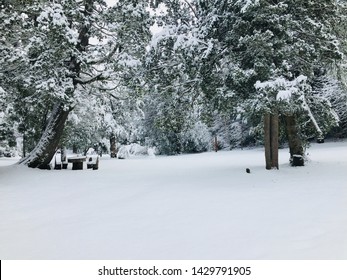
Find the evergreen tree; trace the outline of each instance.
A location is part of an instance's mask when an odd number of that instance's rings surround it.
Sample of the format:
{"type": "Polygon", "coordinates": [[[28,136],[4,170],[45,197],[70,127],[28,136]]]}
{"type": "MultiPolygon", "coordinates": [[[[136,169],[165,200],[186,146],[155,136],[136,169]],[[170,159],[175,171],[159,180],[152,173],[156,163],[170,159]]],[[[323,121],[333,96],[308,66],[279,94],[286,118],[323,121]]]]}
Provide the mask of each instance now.
{"type": "Polygon", "coordinates": [[[4,79],[2,86],[8,91],[14,92],[18,99],[23,99],[27,91],[29,95],[26,99],[27,103],[43,106],[49,109],[44,130],[36,146],[29,156],[20,161],[30,167],[46,168],[52,157],[59,143],[67,119],[70,112],[88,93],[97,91],[101,88],[109,88],[108,82],[114,80],[125,80],[129,83],[134,83],[132,72],[140,63],[139,59],[144,54],[146,41],[148,40],[150,23],[145,1],[132,1],[128,0],[118,1],[113,7],[107,7],[104,0],[89,0],[79,1],[64,0],[60,1],[30,1],[6,2],[0,12],[0,26],[2,35],[0,48],[2,53],[1,62],[4,67],[1,71],[1,75],[4,79]],[[15,89],[20,84],[21,90],[15,89]]]}
{"type": "Polygon", "coordinates": [[[313,109],[323,132],[325,134],[335,137],[340,137],[338,138],[346,137],[347,133],[347,89],[341,81],[337,79],[336,74],[324,72],[317,76],[312,87],[313,94],[318,98],[322,99],[322,102],[313,107],[313,109]],[[324,114],[326,111],[319,107],[319,105],[324,105],[325,103],[325,107],[330,107],[335,114],[324,114]],[[329,128],[334,127],[332,131],[329,128]]]}
{"type": "Polygon", "coordinates": [[[146,79],[149,91],[145,101],[145,106],[144,111],[145,115],[143,136],[146,140],[147,144],[151,146],[156,144],[160,153],[167,154],[175,154],[183,152],[197,152],[206,149],[206,145],[201,145],[199,141],[195,142],[192,138],[195,124],[199,119],[199,107],[201,102],[199,92],[200,74],[198,70],[199,62],[196,58],[197,53],[196,48],[199,44],[192,28],[195,19],[192,15],[192,7],[188,1],[175,1],[156,1],[156,5],[162,4],[166,11],[155,18],[162,31],[154,35],[147,58],[147,74],[146,79]]]}
{"type": "MultiPolygon", "coordinates": [[[[197,6],[201,12],[201,24],[200,28],[206,35],[206,41],[213,42],[217,52],[210,52],[209,66],[205,67],[205,72],[214,73],[209,78],[204,74],[205,91],[210,92],[213,98],[221,98],[218,90],[222,89],[222,94],[229,96],[235,108],[242,107],[241,111],[253,114],[262,113],[264,121],[267,169],[278,168],[278,147],[279,115],[286,115],[291,127],[288,131],[291,155],[298,157],[303,157],[303,145],[299,137],[296,116],[305,113],[316,127],[318,122],[313,113],[312,105],[321,103],[318,107],[329,115],[331,111],[329,106],[325,106],[323,100],[311,94],[310,85],[313,81],[316,69],[323,68],[341,58],[341,53],[339,49],[339,40],[334,29],[339,15],[338,7],[336,1],[270,1],[197,1],[197,6]],[[293,83],[297,84],[295,92],[300,93],[291,95],[293,107],[288,110],[281,110],[284,108],[278,100],[279,92],[293,87],[293,83]],[[300,83],[295,83],[300,77],[304,77],[300,83]]],[[[299,160],[298,164],[303,164],[303,160],[299,160]]],[[[319,137],[322,132],[317,130],[319,137]]]]}

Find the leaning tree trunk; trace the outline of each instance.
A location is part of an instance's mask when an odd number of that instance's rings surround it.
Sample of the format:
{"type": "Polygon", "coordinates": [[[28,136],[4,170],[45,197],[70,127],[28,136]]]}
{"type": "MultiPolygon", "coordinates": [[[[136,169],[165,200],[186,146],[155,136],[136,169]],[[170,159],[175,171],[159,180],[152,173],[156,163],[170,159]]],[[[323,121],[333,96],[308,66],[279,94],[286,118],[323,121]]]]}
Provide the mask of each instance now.
{"type": "Polygon", "coordinates": [[[264,140],[265,154],[266,168],[267,170],[274,169],[279,169],[278,158],[278,140],[279,128],[278,113],[272,113],[274,114],[266,113],[265,112],[264,119],[264,140]]]}
{"type": "Polygon", "coordinates": [[[292,166],[304,166],[304,150],[303,143],[299,136],[299,133],[297,128],[296,119],[294,115],[288,115],[290,116],[285,116],[286,122],[286,127],[288,139],[290,154],[290,162],[292,166]]]}
{"type": "Polygon", "coordinates": [[[59,144],[60,139],[63,133],[64,126],[70,111],[69,109],[64,108],[64,105],[60,103],[55,104],[50,116],[46,127],[38,143],[31,153],[20,161],[19,164],[25,164],[32,168],[49,169],[49,164],[54,155],[59,144]]]}

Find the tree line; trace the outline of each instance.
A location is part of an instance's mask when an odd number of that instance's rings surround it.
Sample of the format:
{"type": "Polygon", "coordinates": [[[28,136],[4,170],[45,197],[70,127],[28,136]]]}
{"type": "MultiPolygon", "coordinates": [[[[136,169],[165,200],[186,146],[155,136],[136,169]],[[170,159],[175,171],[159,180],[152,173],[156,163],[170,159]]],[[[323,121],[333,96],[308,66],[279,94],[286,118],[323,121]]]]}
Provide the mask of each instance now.
{"type": "Polygon", "coordinates": [[[111,155],[115,155],[116,143],[137,143],[157,147],[160,154],[175,154],[185,152],[202,152],[210,149],[241,147],[259,143],[265,146],[266,169],[278,168],[278,148],[288,142],[292,166],[304,165],[305,146],[311,137],[322,143],[327,136],[345,137],[347,132],[347,99],[345,67],[346,35],[346,1],[338,0],[314,1],[285,0],[281,1],[211,0],[173,0],[143,1],[121,0],[109,7],[104,0],[57,1],[31,0],[1,0],[0,5],[0,96],[0,141],[14,142],[12,138],[20,136],[23,142],[23,157],[20,163],[35,168],[46,168],[58,147],[64,146],[79,149],[110,139],[111,155]]]}

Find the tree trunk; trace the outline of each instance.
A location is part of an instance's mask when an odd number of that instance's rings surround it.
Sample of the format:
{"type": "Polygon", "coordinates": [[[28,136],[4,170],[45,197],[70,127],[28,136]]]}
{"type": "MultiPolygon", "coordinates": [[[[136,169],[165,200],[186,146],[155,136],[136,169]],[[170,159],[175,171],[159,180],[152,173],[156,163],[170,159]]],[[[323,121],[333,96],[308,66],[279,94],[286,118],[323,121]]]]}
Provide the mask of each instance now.
{"type": "Polygon", "coordinates": [[[216,153],[218,150],[218,143],[217,136],[215,136],[214,139],[214,149],[216,153]]]}
{"type": "Polygon", "coordinates": [[[38,143],[31,153],[20,161],[19,164],[25,164],[32,168],[49,169],[49,164],[54,155],[59,144],[60,138],[61,138],[66,120],[70,111],[65,109],[63,104],[57,103],[54,107],[48,120],[47,126],[40,139],[38,143]]]}
{"type": "Polygon", "coordinates": [[[265,153],[266,169],[269,170],[271,169],[271,122],[270,113],[265,113],[264,118],[264,143],[265,153]]]}
{"type": "Polygon", "coordinates": [[[116,138],[115,135],[112,135],[110,138],[110,154],[111,158],[116,158],[117,156],[116,142],[116,138]]]}
{"type": "Polygon", "coordinates": [[[73,151],[72,150],[73,154],[77,154],[78,152],[78,148],[76,143],[73,143],[72,147],[73,151]]]}
{"type": "Polygon", "coordinates": [[[278,158],[278,130],[279,132],[278,125],[278,113],[271,114],[269,113],[265,113],[264,118],[264,140],[265,154],[266,168],[267,170],[274,169],[279,169],[278,158]]]}
{"type": "Polygon", "coordinates": [[[26,134],[24,131],[23,136],[23,141],[22,146],[23,152],[22,150],[23,156],[24,159],[26,156],[26,140],[27,142],[26,138],[26,134]]]}
{"type": "Polygon", "coordinates": [[[286,121],[286,127],[288,139],[290,154],[290,162],[292,166],[304,166],[304,150],[302,141],[299,136],[298,129],[297,131],[296,119],[294,115],[290,115],[285,117],[286,121]]]}
{"type": "Polygon", "coordinates": [[[271,148],[272,164],[272,168],[279,169],[279,165],[278,161],[279,159],[278,155],[279,145],[279,119],[277,111],[276,113],[272,114],[271,117],[271,148]]]}

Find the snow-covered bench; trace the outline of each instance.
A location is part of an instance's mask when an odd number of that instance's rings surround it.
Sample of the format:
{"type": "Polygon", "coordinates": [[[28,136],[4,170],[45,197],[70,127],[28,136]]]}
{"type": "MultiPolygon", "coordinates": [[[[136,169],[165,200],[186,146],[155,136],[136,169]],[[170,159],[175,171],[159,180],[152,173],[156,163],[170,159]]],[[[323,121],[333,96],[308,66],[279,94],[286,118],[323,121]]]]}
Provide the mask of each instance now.
{"type": "Polygon", "coordinates": [[[93,170],[97,170],[99,165],[99,156],[94,154],[92,155],[87,155],[87,169],[91,169],[92,168],[93,170]]]}
{"type": "Polygon", "coordinates": [[[59,150],[57,150],[56,154],[54,156],[54,169],[58,170],[62,169],[61,151],[59,150]]]}

